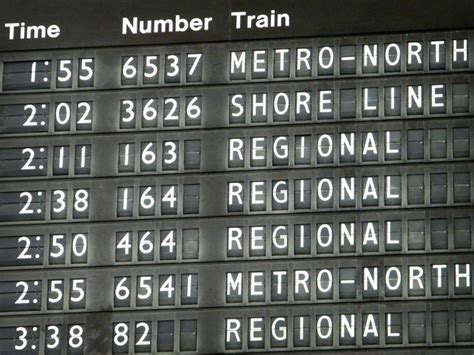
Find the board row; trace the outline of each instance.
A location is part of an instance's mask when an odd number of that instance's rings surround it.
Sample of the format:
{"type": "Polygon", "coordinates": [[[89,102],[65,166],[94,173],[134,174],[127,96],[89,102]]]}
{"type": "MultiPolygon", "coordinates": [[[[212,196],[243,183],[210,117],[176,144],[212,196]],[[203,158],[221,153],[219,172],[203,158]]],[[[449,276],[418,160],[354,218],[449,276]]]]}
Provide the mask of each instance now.
{"type": "Polygon", "coordinates": [[[33,270],[3,273],[0,285],[0,313],[23,312],[44,313],[88,311],[95,312],[105,309],[121,310],[125,309],[184,308],[219,308],[241,306],[336,303],[402,300],[473,298],[472,252],[447,256],[419,256],[415,258],[374,258],[361,260],[357,257],[331,260],[293,260],[290,265],[285,261],[261,261],[244,265],[240,263],[170,265],[90,269],[78,269],[39,271],[33,270]]]}
{"type": "Polygon", "coordinates": [[[203,88],[107,91],[95,93],[65,93],[0,96],[0,134],[56,134],[105,133],[150,130],[176,130],[278,125],[318,123],[373,121],[467,116],[474,111],[470,98],[473,90],[472,75],[440,75],[423,78],[367,79],[355,81],[295,83],[290,86],[276,83],[203,88]]]}
{"type": "Polygon", "coordinates": [[[3,139],[0,145],[0,178],[25,177],[57,178],[84,177],[107,177],[125,175],[169,174],[198,172],[202,173],[272,169],[341,167],[346,166],[404,164],[456,161],[470,161],[474,155],[474,145],[471,138],[474,134],[474,127],[471,119],[459,119],[455,121],[429,123],[429,129],[424,122],[372,124],[368,127],[345,124],[307,128],[298,127],[290,129],[274,128],[259,132],[254,130],[211,131],[178,133],[144,133],[139,136],[117,135],[88,137],[78,136],[68,138],[55,136],[45,141],[40,137],[21,140],[22,146],[18,146],[18,139],[3,139]]]}
{"type": "Polygon", "coordinates": [[[272,214],[377,209],[391,209],[428,207],[470,206],[473,200],[472,164],[466,164],[422,166],[389,167],[380,168],[368,167],[356,170],[277,171],[270,174],[255,172],[230,176],[214,174],[209,176],[185,175],[178,178],[168,176],[129,178],[58,181],[30,181],[24,186],[17,182],[3,183],[0,195],[0,221],[6,225],[23,221],[51,222],[68,221],[113,221],[119,219],[140,219],[190,217],[216,217],[228,215],[272,214]]]}
{"type": "Polygon", "coordinates": [[[389,36],[382,36],[270,41],[259,41],[248,43],[229,43],[198,45],[136,48],[130,49],[120,48],[96,50],[57,51],[36,53],[31,52],[3,54],[0,59],[3,63],[3,92],[40,90],[103,89],[143,86],[218,84],[228,83],[277,80],[281,81],[370,76],[422,74],[437,72],[471,71],[474,65],[470,55],[474,47],[473,31],[461,32],[404,34],[389,36]]]}
{"type": "Polygon", "coordinates": [[[366,304],[362,308],[351,305],[339,306],[325,305],[323,309],[317,306],[267,308],[232,310],[202,310],[198,312],[179,312],[113,313],[39,316],[4,318],[0,321],[0,351],[7,353],[16,352],[29,355],[46,354],[50,355],[103,353],[126,354],[189,351],[203,353],[298,350],[342,350],[366,348],[377,349],[422,349],[426,353],[437,353],[447,346],[453,347],[459,351],[472,349],[474,337],[473,330],[474,313],[472,301],[431,302],[405,305],[397,304],[366,304]]]}
{"type": "Polygon", "coordinates": [[[421,254],[443,255],[449,252],[453,254],[473,252],[474,241],[473,208],[452,209],[357,213],[346,212],[320,216],[305,215],[285,217],[275,216],[253,220],[247,217],[243,222],[232,218],[171,221],[116,222],[111,225],[96,223],[85,225],[26,226],[2,227],[0,231],[0,267],[4,270],[77,267],[120,266],[166,264],[192,264],[208,262],[255,262],[261,260],[276,260],[323,258],[330,259],[338,257],[351,259],[355,257],[368,258],[381,255],[392,260],[406,256],[416,258],[421,254]]]}

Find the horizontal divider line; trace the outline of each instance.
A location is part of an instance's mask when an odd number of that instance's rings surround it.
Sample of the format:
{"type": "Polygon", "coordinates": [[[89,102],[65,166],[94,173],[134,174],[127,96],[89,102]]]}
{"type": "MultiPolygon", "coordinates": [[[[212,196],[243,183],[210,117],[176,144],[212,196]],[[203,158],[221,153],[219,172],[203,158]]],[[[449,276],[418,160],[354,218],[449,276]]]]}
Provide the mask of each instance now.
{"type": "MultiPolygon", "coordinates": [[[[87,137],[92,138],[96,136],[103,136],[134,135],[134,136],[157,133],[160,134],[181,134],[201,132],[244,130],[262,130],[293,129],[335,125],[333,126],[354,125],[395,124],[401,124],[402,126],[411,122],[434,121],[448,120],[451,122],[454,120],[465,120],[474,119],[470,113],[465,115],[446,116],[401,117],[344,119],[332,120],[289,122],[287,123],[277,122],[276,124],[272,122],[263,124],[235,125],[216,127],[195,128],[191,126],[188,128],[164,129],[160,130],[159,128],[153,129],[120,130],[115,132],[97,132],[83,131],[80,133],[75,132],[71,133],[67,132],[39,132],[34,134],[26,133],[18,133],[4,134],[0,133],[1,141],[16,140],[20,137],[26,139],[42,139],[46,138],[61,139],[66,139],[74,137],[87,137]]],[[[423,127],[419,129],[429,129],[423,127]]]]}
{"type": "MultiPolygon", "coordinates": [[[[141,269],[153,267],[159,268],[182,267],[184,268],[193,266],[196,267],[210,265],[233,265],[241,263],[247,265],[261,263],[280,263],[291,262],[292,264],[298,262],[306,262],[310,263],[318,260],[319,257],[321,261],[332,261],[353,259],[362,261],[381,259],[395,259],[404,258],[405,260],[413,258],[441,258],[446,257],[453,258],[474,255],[474,250],[469,251],[447,251],[432,253],[426,251],[414,253],[392,253],[364,254],[353,255],[349,254],[337,255],[318,255],[301,257],[301,256],[276,257],[256,258],[233,258],[225,260],[200,261],[196,259],[179,262],[168,262],[157,261],[152,263],[139,261],[135,262],[121,262],[116,264],[100,265],[93,265],[73,264],[69,266],[49,266],[37,265],[9,267],[8,268],[0,267],[0,274],[5,273],[11,274],[31,271],[39,273],[61,271],[88,270],[102,270],[111,269],[116,270],[120,268],[131,269],[141,269]]],[[[359,265],[346,265],[343,267],[362,267],[359,265]]],[[[380,266],[378,265],[365,265],[368,267],[380,266]]]]}
{"type": "Polygon", "coordinates": [[[224,306],[206,307],[189,306],[181,308],[148,308],[122,309],[90,311],[82,311],[62,312],[54,313],[54,310],[37,312],[33,311],[26,311],[22,313],[16,311],[9,313],[1,312],[0,318],[23,316],[45,316],[49,317],[56,316],[77,315],[100,314],[121,313],[134,312],[132,314],[156,312],[172,312],[174,313],[184,311],[188,312],[211,311],[231,311],[240,310],[244,312],[249,309],[276,307],[280,308],[320,307],[335,306],[346,307],[349,305],[386,304],[393,304],[402,303],[404,306],[407,303],[429,303],[462,302],[469,301],[474,302],[471,296],[462,296],[464,297],[436,298],[410,299],[392,299],[376,301],[370,300],[361,301],[349,300],[340,302],[302,303],[291,303],[279,301],[274,301],[282,303],[268,304],[261,304],[250,302],[244,305],[237,304],[224,306]]]}
{"type": "Polygon", "coordinates": [[[440,165],[457,165],[466,164],[470,165],[474,164],[474,160],[470,159],[463,160],[410,162],[378,163],[353,164],[341,165],[309,166],[302,166],[266,168],[260,169],[256,168],[240,169],[231,169],[224,171],[206,171],[202,172],[192,171],[188,171],[176,173],[149,173],[130,175],[132,174],[99,176],[89,176],[79,175],[68,177],[63,175],[53,176],[39,176],[24,177],[0,178],[0,191],[1,189],[1,183],[24,182],[39,182],[43,181],[48,182],[73,181],[102,181],[114,179],[126,179],[149,178],[157,177],[161,178],[187,176],[196,178],[200,177],[222,175],[224,176],[238,174],[269,174],[277,172],[285,172],[292,173],[301,171],[305,172],[313,170],[331,170],[367,168],[375,168],[418,167],[424,167],[440,165]]]}
{"type": "Polygon", "coordinates": [[[267,217],[269,218],[286,217],[326,214],[330,214],[355,213],[359,214],[364,213],[385,212],[390,213],[401,211],[434,210],[461,209],[463,208],[473,210],[474,204],[442,206],[424,206],[412,207],[394,208],[374,207],[370,209],[361,209],[357,210],[353,209],[342,210],[308,211],[293,213],[289,212],[281,213],[267,213],[269,212],[244,215],[240,214],[217,215],[209,216],[196,216],[156,218],[131,218],[123,219],[118,217],[114,220],[84,221],[75,220],[69,221],[58,221],[58,223],[49,222],[33,221],[33,223],[28,223],[28,221],[22,223],[14,222],[4,222],[0,223],[0,230],[4,227],[17,227],[40,226],[38,227],[54,226],[63,224],[70,225],[113,224],[125,222],[130,223],[136,222],[137,223],[163,222],[168,223],[175,221],[183,221],[187,220],[191,221],[200,220],[198,221],[206,220],[225,219],[229,218],[236,219],[242,219],[255,218],[259,219],[267,217]]]}
{"type": "MultiPolygon", "coordinates": [[[[317,77],[283,80],[285,79],[256,79],[256,81],[239,80],[219,83],[219,82],[205,84],[203,83],[187,85],[185,84],[178,85],[174,84],[170,84],[143,86],[127,86],[116,88],[78,89],[67,90],[61,89],[57,90],[49,89],[27,90],[0,91],[0,97],[14,96],[16,97],[41,94],[45,95],[64,94],[90,94],[101,93],[124,92],[154,90],[173,90],[177,89],[184,90],[192,89],[201,90],[207,88],[238,87],[247,86],[274,86],[287,84],[310,83],[325,83],[351,81],[356,82],[384,79],[399,79],[404,80],[410,78],[418,79],[423,78],[422,86],[429,77],[434,78],[444,76],[450,77],[455,76],[465,77],[466,75],[470,76],[474,74],[474,70],[460,70],[458,71],[437,71],[425,73],[387,74],[377,75],[379,74],[372,74],[368,76],[357,76],[353,75],[334,77],[317,77]]],[[[200,94],[205,97],[205,92],[200,94]]]]}

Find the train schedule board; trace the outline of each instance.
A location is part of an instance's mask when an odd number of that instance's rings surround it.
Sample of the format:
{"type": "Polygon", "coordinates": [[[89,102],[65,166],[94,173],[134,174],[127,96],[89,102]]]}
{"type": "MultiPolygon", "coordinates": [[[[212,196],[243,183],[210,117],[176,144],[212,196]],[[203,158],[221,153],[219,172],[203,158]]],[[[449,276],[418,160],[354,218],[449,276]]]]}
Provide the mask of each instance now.
{"type": "Polygon", "coordinates": [[[116,354],[285,352],[470,353],[474,347],[473,246],[474,202],[474,4],[470,1],[365,1],[133,0],[22,0],[0,3],[0,354],[116,354]]]}

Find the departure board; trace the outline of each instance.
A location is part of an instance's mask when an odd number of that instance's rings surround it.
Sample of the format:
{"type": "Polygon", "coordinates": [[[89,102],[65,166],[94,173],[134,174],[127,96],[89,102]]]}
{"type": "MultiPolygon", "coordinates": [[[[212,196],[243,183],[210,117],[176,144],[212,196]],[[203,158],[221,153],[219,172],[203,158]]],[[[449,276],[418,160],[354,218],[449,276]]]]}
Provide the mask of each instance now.
{"type": "Polygon", "coordinates": [[[14,0],[0,3],[0,354],[115,354],[284,352],[470,354],[474,348],[474,2],[466,1],[286,0],[14,0]]]}

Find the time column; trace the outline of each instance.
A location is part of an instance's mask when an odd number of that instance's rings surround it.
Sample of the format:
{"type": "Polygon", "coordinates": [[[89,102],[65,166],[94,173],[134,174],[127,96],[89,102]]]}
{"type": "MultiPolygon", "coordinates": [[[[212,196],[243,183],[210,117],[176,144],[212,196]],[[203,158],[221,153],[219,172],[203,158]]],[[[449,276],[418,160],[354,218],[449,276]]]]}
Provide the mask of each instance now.
{"type": "Polygon", "coordinates": [[[68,233],[49,224],[53,223],[65,223],[77,220],[87,220],[89,216],[90,193],[86,183],[81,188],[68,185],[68,179],[91,176],[92,143],[85,137],[92,130],[94,106],[92,97],[86,98],[79,93],[89,91],[94,88],[96,59],[93,53],[45,53],[7,54],[2,56],[0,120],[0,260],[0,313],[2,317],[0,324],[1,352],[18,352],[60,354],[62,348],[67,348],[69,353],[83,353],[85,342],[85,322],[83,316],[68,318],[59,315],[66,312],[85,312],[87,303],[88,279],[84,273],[68,272],[66,267],[87,265],[89,236],[86,229],[76,230],[73,226],[68,233]],[[82,134],[84,138],[71,144],[66,135],[82,134]],[[22,230],[14,231],[21,226],[22,230]]]}
{"type": "Polygon", "coordinates": [[[198,243],[200,229],[191,224],[181,233],[174,235],[172,226],[183,218],[199,214],[199,179],[180,174],[200,172],[201,147],[200,132],[183,134],[182,128],[199,129],[203,121],[201,90],[185,95],[183,86],[200,86],[203,81],[203,48],[149,47],[140,49],[60,50],[0,54],[0,340],[0,352],[16,352],[59,354],[66,349],[68,354],[120,351],[135,345],[145,352],[165,349],[172,351],[196,349],[197,327],[196,319],[163,318],[152,312],[144,320],[132,314],[138,306],[146,309],[197,307],[198,274],[190,267],[176,271],[173,267],[161,268],[149,265],[167,257],[155,251],[167,249],[172,257],[169,263],[182,258],[185,248],[198,243]],[[176,324],[176,334],[181,334],[182,328],[193,335],[182,349],[154,341],[156,326],[176,324]],[[138,249],[147,257],[143,260],[132,257],[126,263],[116,256],[116,251],[123,249],[125,254],[137,247],[130,238],[130,247],[124,238],[117,237],[114,221],[119,221],[120,231],[135,230],[141,237],[138,249]],[[141,326],[134,330],[138,343],[131,340],[125,344],[120,336],[114,343],[110,337],[130,319],[141,326]],[[102,337],[111,339],[107,344],[94,344],[90,336],[90,328],[100,332],[102,337]],[[114,283],[124,279],[132,281],[128,289],[130,305],[122,305],[124,285],[114,283]],[[150,291],[145,302],[134,301],[143,298],[143,287],[135,285],[136,276],[150,291]],[[144,323],[148,325],[143,336],[136,335],[144,323]],[[159,235],[159,230],[167,230],[166,237],[159,235]],[[162,227],[161,217],[167,219],[167,225],[162,227]]]}

